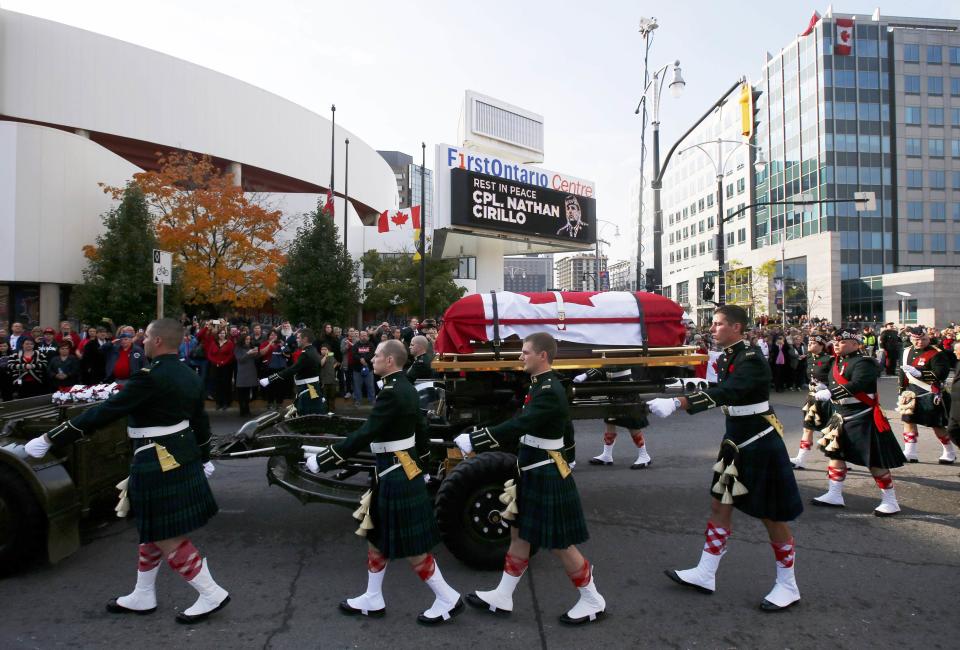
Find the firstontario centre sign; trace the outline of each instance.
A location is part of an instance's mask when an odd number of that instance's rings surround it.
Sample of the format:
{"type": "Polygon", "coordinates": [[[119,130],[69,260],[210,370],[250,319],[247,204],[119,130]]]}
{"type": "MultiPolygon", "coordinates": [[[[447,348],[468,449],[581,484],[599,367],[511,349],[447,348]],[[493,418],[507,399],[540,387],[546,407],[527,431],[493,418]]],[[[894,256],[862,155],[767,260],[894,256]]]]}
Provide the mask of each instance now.
{"type": "Polygon", "coordinates": [[[566,192],[557,191],[534,184],[511,181],[500,177],[459,169],[451,169],[450,216],[452,225],[514,233],[523,236],[558,240],[567,242],[594,243],[596,235],[595,214],[595,199],[566,192]]]}
{"type": "Polygon", "coordinates": [[[516,241],[547,240],[585,245],[594,244],[596,237],[596,203],[594,182],[502,158],[482,152],[441,144],[436,147],[435,204],[437,213],[436,228],[491,235],[516,241]]]}

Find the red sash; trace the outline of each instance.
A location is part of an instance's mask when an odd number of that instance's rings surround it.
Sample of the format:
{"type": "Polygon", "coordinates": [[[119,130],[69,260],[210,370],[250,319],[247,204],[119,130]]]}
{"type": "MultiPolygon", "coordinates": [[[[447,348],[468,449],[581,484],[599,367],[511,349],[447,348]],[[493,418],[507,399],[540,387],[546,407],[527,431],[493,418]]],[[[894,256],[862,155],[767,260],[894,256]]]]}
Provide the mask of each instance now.
{"type": "MultiPolygon", "coordinates": [[[[873,417],[875,424],[880,432],[890,431],[891,427],[886,417],[883,413],[877,397],[872,398],[867,394],[863,392],[858,392],[851,395],[865,405],[873,409],[873,417]]],[[[844,386],[848,384],[849,380],[845,378],[839,370],[840,360],[838,356],[834,363],[832,371],[832,376],[837,385],[844,386]]]]}

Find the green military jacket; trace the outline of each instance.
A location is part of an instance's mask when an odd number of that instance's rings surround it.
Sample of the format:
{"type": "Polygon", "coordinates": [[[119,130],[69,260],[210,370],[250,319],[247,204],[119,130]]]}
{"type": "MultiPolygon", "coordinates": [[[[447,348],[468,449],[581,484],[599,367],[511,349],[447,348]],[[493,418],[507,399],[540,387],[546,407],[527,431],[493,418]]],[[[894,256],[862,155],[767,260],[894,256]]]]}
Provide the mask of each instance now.
{"type": "Polygon", "coordinates": [[[308,379],[319,376],[320,372],[320,355],[318,349],[312,344],[303,348],[296,361],[292,366],[270,376],[270,382],[292,378],[297,379],[308,379]]]}
{"type": "MultiPolygon", "coordinates": [[[[128,426],[137,428],[175,425],[184,420],[189,420],[199,450],[187,450],[190,457],[198,455],[203,462],[209,461],[210,431],[209,421],[204,407],[205,391],[201,378],[174,354],[165,354],[154,359],[149,367],[142,369],[123,382],[122,389],[104,402],[91,407],[47,434],[56,449],[62,448],[122,417],[127,417],[128,426]]],[[[177,455],[178,460],[187,460],[177,455]]]]}
{"type": "Polygon", "coordinates": [[[317,457],[317,462],[321,470],[328,470],[343,464],[356,452],[369,447],[370,443],[402,440],[415,435],[417,455],[421,457],[429,453],[429,440],[426,420],[419,406],[419,397],[415,389],[403,372],[399,370],[383,378],[383,387],[377,395],[373,409],[364,424],[350,434],[343,440],[323,450],[317,457]]]}
{"type": "Polygon", "coordinates": [[[434,375],[431,366],[433,357],[432,353],[427,352],[415,358],[413,362],[406,372],[407,377],[412,381],[420,379],[429,379],[434,375]]]}
{"type": "Polygon", "coordinates": [[[827,353],[815,354],[809,351],[806,362],[809,381],[812,386],[821,383],[827,384],[829,381],[829,377],[831,370],[833,357],[827,353]]]}
{"type": "Polygon", "coordinates": [[[569,405],[565,390],[558,375],[552,369],[533,377],[521,411],[517,416],[496,426],[472,432],[470,439],[476,452],[488,451],[503,446],[515,446],[520,437],[527,434],[548,439],[564,439],[570,424],[569,405]]]}

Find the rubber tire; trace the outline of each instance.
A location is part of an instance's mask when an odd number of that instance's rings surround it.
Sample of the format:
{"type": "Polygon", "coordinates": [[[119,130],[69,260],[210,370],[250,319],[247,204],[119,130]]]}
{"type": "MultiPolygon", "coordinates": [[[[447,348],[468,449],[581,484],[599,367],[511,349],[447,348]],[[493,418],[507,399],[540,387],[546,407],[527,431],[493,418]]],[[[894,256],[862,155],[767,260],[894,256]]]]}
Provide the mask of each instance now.
{"type": "Polygon", "coordinates": [[[504,483],[516,475],[516,455],[500,452],[486,452],[459,463],[441,483],[435,502],[435,510],[442,541],[454,556],[470,567],[483,570],[497,570],[502,568],[509,541],[495,543],[483,540],[472,529],[472,524],[468,522],[468,506],[476,492],[486,489],[495,491],[497,499],[502,492],[504,483]]]}
{"type": "Polygon", "coordinates": [[[0,525],[0,575],[8,575],[25,567],[29,561],[38,558],[40,550],[45,548],[46,526],[42,509],[27,484],[15,471],[8,467],[0,466],[0,525]]]}

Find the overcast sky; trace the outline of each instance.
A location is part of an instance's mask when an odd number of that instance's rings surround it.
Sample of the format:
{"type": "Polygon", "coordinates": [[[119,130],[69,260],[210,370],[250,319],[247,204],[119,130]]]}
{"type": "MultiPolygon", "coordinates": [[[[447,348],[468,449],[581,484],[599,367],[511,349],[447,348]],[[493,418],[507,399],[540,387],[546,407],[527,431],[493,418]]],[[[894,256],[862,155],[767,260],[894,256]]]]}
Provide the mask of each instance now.
{"type": "MultiPolygon", "coordinates": [[[[687,86],[679,100],[666,93],[661,104],[662,146],[664,150],[742,74],[755,80],[768,51],[777,52],[805,28],[814,10],[824,13],[827,6],[793,2],[691,0],[670,2],[535,0],[486,0],[482,2],[357,0],[340,2],[297,0],[165,0],[146,3],[127,0],[0,0],[3,8],[55,20],[158,50],[249,82],[329,117],[329,104],[337,104],[337,122],[375,148],[401,150],[418,157],[421,142],[456,144],[457,120],[465,89],[472,89],[545,115],[545,167],[596,181],[599,218],[627,225],[629,185],[639,169],[640,122],[633,112],[642,91],[642,41],[637,28],[641,15],[658,19],[649,61],[653,69],[679,58],[687,86]]],[[[883,3],[880,8],[883,15],[960,18],[960,1],[914,0],[883,3]]],[[[870,17],[876,5],[860,2],[834,5],[835,11],[870,17]]],[[[613,258],[628,257],[627,227],[618,243],[609,227],[601,235],[614,243],[613,258]]],[[[117,82],[118,101],[122,101],[122,79],[117,82]]]]}

